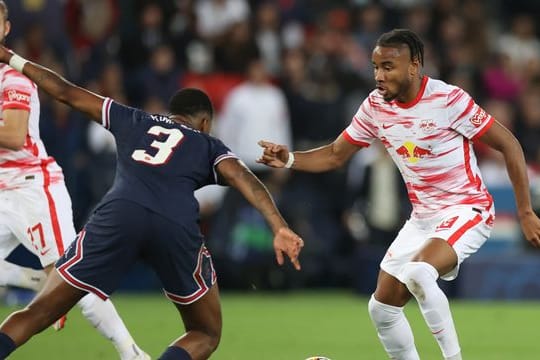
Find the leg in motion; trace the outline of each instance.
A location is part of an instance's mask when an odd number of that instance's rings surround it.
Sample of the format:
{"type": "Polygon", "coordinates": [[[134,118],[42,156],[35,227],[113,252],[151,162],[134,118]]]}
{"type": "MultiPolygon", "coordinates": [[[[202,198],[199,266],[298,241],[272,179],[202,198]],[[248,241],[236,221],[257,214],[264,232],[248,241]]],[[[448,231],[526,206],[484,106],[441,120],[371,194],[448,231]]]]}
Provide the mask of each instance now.
{"type": "Polygon", "coordinates": [[[368,304],[369,313],[373,323],[377,330],[378,336],[385,350],[391,359],[400,360],[418,360],[419,358],[414,342],[414,337],[410,326],[403,311],[403,307],[411,297],[409,293],[402,283],[387,273],[381,270],[379,275],[377,287],[368,304]]]}
{"type": "Polygon", "coordinates": [[[457,334],[451,313],[447,297],[437,284],[437,280],[440,274],[446,274],[457,265],[457,258],[454,251],[444,240],[438,239],[432,239],[421,251],[414,259],[415,260],[404,265],[400,273],[399,278],[407,287],[411,293],[416,299],[425,320],[432,333],[437,341],[445,359],[457,360],[461,360],[461,352],[457,334]]]}
{"type": "Polygon", "coordinates": [[[43,287],[47,276],[44,270],[37,270],[30,268],[17,265],[4,260],[0,260],[0,286],[14,286],[33,290],[37,292],[43,287]]]}
{"type": "Polygon", "coordinates": [[[194,303],[187,305],[182,305],[176,304],[185,325],[186,333],[172,343],[168,349],[161,355],[160,360],[206,360],[217,348],[221,337],[222,321],[218,287],[216,282],[206,294],[194,303]]]}
{"type": "Polygon", "coordinates": [[[142,351],[135,342],[116,310],[110,299],[103,300],[90,292],[80,300],[78,304],[82,311],[83,316],[107,339],[111,340],[120,356],[120,360],[141,360],[150,359],[149,355],[142,351]]]}
{"type": "Polygon", "coordinates": [[[32,302],[23,310],[12,313],[0,326],[0,359],[7,357],[15,348],[20,346],[26,342],[34,335],[40,332],[49,326],[55,321],[70,310],[86,293],[73,287],[67,283],[53,270],[49,276],[44,288],[32,302]]]}

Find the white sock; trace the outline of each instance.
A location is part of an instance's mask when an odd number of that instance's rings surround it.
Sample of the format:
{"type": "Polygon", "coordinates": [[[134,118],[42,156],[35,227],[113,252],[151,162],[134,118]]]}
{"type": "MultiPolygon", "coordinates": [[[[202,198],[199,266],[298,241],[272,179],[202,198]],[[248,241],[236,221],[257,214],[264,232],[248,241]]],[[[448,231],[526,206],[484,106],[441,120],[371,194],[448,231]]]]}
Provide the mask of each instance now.
{"type": "Polygon", "coordinates": [[[0,286],[14,286],[33,290],[37,292],[43,287],[47,277],[46,273],[42,270],[37,270],[13,264],[4,260],[0,260],[0,286]]]}
{"type": "Polygon", "coordinates": [[[372,294],[368,304],[368,308],[371,319],[376,328],[380,340],[391,359],[400,360],[418,360],[420,359],[414,343],[414,337],[410,326],[403,312],[403,308],[385,304],[377,301],[372,294]]]}
{"type": "Polygon", "coordinates": [[[437,270],[429,264],[424,262],[408,262],[403,268],[399,276],[401,280],[415,297],[426,322],[432,333],[437,341],[445,359],[461,360],[461,352],[457,335],[451,313],[447,297],[437,284],[438,274],[437,270]]]}
{"type": "Polygon", "coordinates": [[[80,300],[78,304],[82,308],[82,313],[90,322],[103,336],[112,341],[122,360],[144,358],[140,355],[145,354],[136,344],[116,310],[112,302],[108,299],[104,301],[93,294],[89,293],[80,300]]]}

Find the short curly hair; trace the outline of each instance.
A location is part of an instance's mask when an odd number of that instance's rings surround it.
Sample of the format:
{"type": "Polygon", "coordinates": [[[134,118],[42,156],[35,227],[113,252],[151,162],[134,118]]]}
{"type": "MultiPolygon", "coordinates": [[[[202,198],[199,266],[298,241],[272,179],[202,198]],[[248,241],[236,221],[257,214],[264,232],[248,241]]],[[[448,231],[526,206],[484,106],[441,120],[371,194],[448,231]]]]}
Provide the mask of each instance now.
{"type": "Polygon", "coordinates": [[[381,35],[376,42],[376,46],[389,47],[395,47],[405,45],[409,48],[411,56],[411,60],[417,59],[423,67],[424,63],[424,45],[418,35],[412,31],[408,29],[395,29],[381,35]]]}
{"type": "Polygon", "coordinates": [[[171,115],[193,116],[201,113],[205,113],[213,117],[214,111],[212,103],[207,94],[203,91],[193,88],[185,88],[176,92],[171,98],[169,102],[169,111],[171,115]]]}

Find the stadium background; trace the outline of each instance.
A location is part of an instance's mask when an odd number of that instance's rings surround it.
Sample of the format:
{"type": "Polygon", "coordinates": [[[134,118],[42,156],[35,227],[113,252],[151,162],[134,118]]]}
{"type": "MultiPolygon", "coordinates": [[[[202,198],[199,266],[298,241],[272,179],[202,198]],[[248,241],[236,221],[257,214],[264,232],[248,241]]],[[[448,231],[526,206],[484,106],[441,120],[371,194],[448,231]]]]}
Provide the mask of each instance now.
{"type": "MultiPolygon", "coordinates": [[[[342,301],[358,301],[353,310],[364,315],[364,296],[373,291],[379,259],[408,214],[409,206],[398,174],[377,146],[359,153],[346,168],[331,173],[314,175],[264,169],[253,163],[258,154],[247,144],[280,135],[295,149],[305,149],[332,141],[349,122],[357,107],[373,87],[370,53],[376,38],[383,32],[396,27],[409,27],[419,34],[426,44],[425,73],[465,88],[483,107],[513,131],[523,145],[529,166],[534,204],[540,210],[540,27],[535,24],[540,15],[540,2],[523,0],[379,0],[342,0],[338,1],[306,0],[251,1],[245,0],[156,1],[120,0],[7,0],[13,29],[6,43],[23,56],[52,68],[76,83],[127,104],[158,113],[166,113],[168,97],[179,87],[192,86],[207,90],[216,107],[215,133],[224,139],[268,185],[292,228],[300,233],[307,243],[301,258],[304,269],[298,274],[289,266],[277,269],[271,249],[271,235],[260,217],[234,193],[215,188],[199,193],[202,215],[202,226],[214,258],[222,290],[246,295],[224,297],[224,305],[259,303],[253,292],[266,293],[275,305],[300,290],[310,292],[291,303],[300,307],[322,297],[322,304],[339,306],[342,301]],[[236,92],[248,78],[249,69],[261,59],[273,91],[259,96],[253,91],[236,92]],[[250,123],[247,135],[233,118],[248,114],[250,123]],[[350,300],[350,293],[361,295],[350,300]]],[[[539,299],[540,295],[540,257],[523,239],[516,218],[511,188],[501,157],[484,147],[476,146],[485,180],[495,197],[497,216],[494,234],[481,251],[463,266],[459,279],[443,287],[454,298],[493,300],[539,299]]],[[[76,225],[79,229],[114,178],[114,144],[103,130],[87,121],[82,115],[42,95],[41,135],[49,153],[62,165],[72,199],[76,225]]],[[[124,301],[144,307],[141,292],[156,294],[160,286],[146,267],[135,267],[120,291],[134,293],[124,301]]],[[[28,293],[11,290],[3,297],[10,306],[28,301],[28,293]]],[[[367,318],[359,317],[377,351],[378,345],[367,318]]],[[[28,264],[34,263],[24,252],[16,252],[11,260],[28,264]]],[[[242,359],[250,357],[221,355],[223,359],[242,359]]],[[[502,305],[509,315],[518,309],[502,305]]],[[[497,324],[504,325],[500,313],[496,312],[497,324]]],[[[330,322],[316,322],[334,327],[330,322]]]]}

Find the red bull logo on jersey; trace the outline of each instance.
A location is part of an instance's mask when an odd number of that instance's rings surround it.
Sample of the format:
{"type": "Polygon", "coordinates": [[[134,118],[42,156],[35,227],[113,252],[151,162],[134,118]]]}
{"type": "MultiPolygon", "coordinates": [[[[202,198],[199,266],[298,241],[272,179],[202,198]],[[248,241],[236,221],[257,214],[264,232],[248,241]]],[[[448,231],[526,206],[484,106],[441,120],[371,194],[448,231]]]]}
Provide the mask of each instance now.
{"type": "Polygon", "coordinates": [[[410,163],[417,163],[421,159],[432,155],[433,154],[431,150],[427,148],[425,148],[418,146],[412,142],[407,141],[403,145],[396,149],[397,154],[401,156],[402,158],[407,160],[410,163]]]}

